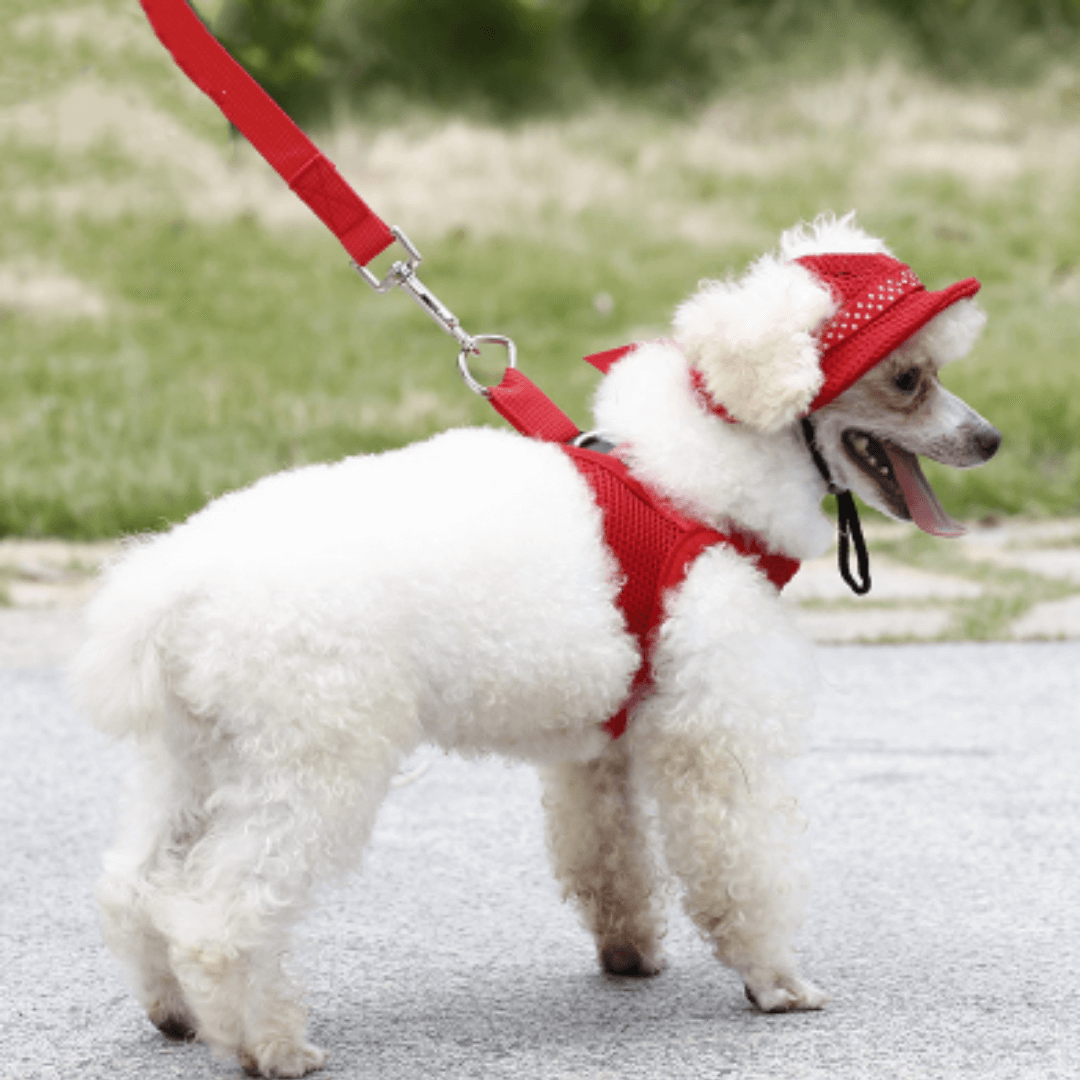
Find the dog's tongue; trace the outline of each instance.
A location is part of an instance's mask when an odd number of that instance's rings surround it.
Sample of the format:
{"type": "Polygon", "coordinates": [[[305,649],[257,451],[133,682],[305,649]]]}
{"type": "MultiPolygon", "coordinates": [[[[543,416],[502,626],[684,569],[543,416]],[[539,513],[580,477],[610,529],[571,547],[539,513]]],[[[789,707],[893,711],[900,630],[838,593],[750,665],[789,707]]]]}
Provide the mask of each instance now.
{"type": "Polygon", "coordinates": [[[903,493],[909,511],[914,522],[924,531],[930,534],[943,537],[958,537],[966,532],[965,527],[951,518],[934,493],[921,468],[915,454],[884,442],[883,445],[903,493]]]}

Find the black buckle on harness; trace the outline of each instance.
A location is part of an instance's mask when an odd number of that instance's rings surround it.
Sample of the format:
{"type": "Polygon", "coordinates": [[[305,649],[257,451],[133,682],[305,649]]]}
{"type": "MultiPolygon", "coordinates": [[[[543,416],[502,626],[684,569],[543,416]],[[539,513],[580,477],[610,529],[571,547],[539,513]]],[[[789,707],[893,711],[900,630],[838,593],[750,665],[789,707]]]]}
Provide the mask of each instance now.
{"type": "Polygon", "coordinates": [[[864,595],[870,591],[871,583],[868,554],[856,505],[850,491],[838,488],[833,482],[829,468],[816,443],[814,427],[809,418],[803,417],[802,427],[808,450],[830,493],[836,495],[838,511],[838,562],[841,576],[856,595],[864,595]],[[855,546],[859,581],[853,576],[850,565],[850,544],[855,546]]]}

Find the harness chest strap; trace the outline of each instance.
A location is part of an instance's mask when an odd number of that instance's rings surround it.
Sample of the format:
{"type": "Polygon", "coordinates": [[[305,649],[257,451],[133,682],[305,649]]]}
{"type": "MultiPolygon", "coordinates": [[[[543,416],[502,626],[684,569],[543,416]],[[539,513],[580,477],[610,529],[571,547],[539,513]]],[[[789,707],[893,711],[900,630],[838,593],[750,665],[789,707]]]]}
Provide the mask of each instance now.
{"type": "Polygon", "coordinates": [[[623,584],[617,600],[629,630],[638,643],[642,659],[624,706],[604,726],[616,739],[625,731],[630,711],[652,683],[652,648],[663,614],[665,592],[681,583],[699,554],[717,544],[724,544],[754,561],[778,590],[783,588],[800,567],[797,561],[769,552],[760,538],[736,530],[724,534],[679,512],[658,494],[635,479],[621,460],[611,455],[566,444],[580,433],[576,425],[534,384],[515,369],[508,369],[500,383],[487,395],[494,408],[522,434],[559,444],[590,486],[603,518],[604,541],[623,570],[623,584]]]}

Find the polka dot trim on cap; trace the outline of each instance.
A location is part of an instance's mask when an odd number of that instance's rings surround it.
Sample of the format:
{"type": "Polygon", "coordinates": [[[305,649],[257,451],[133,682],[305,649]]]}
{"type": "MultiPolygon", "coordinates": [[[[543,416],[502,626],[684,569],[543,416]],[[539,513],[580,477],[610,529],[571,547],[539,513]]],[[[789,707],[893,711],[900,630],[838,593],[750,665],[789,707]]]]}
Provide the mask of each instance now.
{"type": "Polygon", "coordinates": [[[969,278],[936,292],[928,292],[910,267],[887,255],[875,254],[823,254],[795,259],[827,286],[841,305],[838,311],[817,330],[821,370],[826,379],[810,408],[810,412],[822,407],[841,393],[946,307],[977,292],[980,286],[977,279],[969,278]]]}
{"type": "Polygon", "coordinates": [[[828,348],[839,344],[910,293],[924,289],[923,285],[910,269],[905,268],[898,273],[877,281],[856,300],[847,302],[834,317],[821,328],[819,339],[824,347],[828,348]]]}

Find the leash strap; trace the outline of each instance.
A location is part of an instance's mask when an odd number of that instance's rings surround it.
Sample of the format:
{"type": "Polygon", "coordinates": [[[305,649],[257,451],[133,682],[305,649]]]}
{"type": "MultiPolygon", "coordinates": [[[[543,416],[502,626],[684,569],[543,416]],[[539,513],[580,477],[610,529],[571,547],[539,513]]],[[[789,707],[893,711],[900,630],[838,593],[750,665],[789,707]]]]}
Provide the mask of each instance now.
{"type": "Polygon", "coordinates": [[[235,125],[290,187],[327,226],[357,263],[363,267],[396,240],[389,227],[365,204],[334,167],[272,99],[223,48],[185,0],[139,0],[157,36],[189,78],[216,103],[225,116],[235,125]]]}
{"type": "Polygon", "coordinates": [[[486,396],[493,407],[520,433],[547,441],[559,443],[568,443],[580,436],[580,429],[541,390],[516,368],[507,368],[500,383],[487,391],[486,396]]]}

